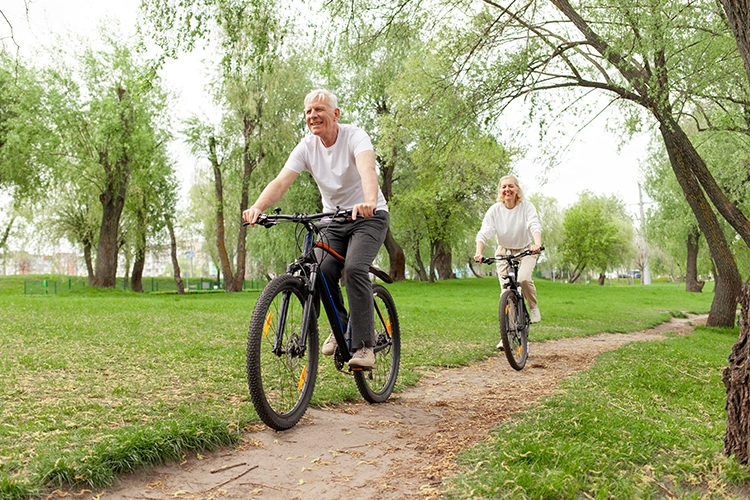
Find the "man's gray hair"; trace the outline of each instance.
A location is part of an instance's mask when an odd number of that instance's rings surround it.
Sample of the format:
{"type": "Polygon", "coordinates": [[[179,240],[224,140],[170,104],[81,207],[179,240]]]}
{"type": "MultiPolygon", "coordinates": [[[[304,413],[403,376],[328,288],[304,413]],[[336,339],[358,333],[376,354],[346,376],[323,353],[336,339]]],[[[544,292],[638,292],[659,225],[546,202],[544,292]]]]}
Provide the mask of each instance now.
{"type": "Polygon", "coordinates": [[[336,96],[331,92],[325,89],[317,89],[308,93],[304,100],[304,105],[306,108],[309,103],[318,98],[320,98],[327,102],[331,107],[334,111],[338,106],[338,101],[336,96]]]}

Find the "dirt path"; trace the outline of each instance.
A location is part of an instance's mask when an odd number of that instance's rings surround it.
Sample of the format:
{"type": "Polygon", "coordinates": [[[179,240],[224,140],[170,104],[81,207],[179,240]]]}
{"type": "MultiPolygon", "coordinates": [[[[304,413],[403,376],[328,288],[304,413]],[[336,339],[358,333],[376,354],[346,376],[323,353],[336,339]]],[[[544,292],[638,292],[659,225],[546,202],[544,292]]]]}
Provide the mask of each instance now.
{"type": "Polygon", "coordinates": [[[279,434],[261,425],[245,435],[241,446],[199,456],[188,456],[181,464],[169,464],[123,478],[117,486],[93,497],[104,499],[224,498],[229,499],[348,499],[353,497],[387,499],[424,499],[437,497],[442,478],[455,471],[454,457],[463,449],[483,439],[490,430],[542,397],[553,394],[562,378],[588,368],[599,353],[616,348],[633,341],[660,340],[665,332],[688,334],[694,325],[705,323],[705,316],[695,316],[688,319],[675,319],[654,329],[628,334],[601,334],[596,336],[530,344],[529,362],[523,371],[517,372],[509,367],[504,357],[494,357],[474,365],[458,369],[443,369],[427,373],[419,385],[394,396],[385,404],[352,403],[328,409],[310,409],[304,419],[293,429],[279,434]]]}

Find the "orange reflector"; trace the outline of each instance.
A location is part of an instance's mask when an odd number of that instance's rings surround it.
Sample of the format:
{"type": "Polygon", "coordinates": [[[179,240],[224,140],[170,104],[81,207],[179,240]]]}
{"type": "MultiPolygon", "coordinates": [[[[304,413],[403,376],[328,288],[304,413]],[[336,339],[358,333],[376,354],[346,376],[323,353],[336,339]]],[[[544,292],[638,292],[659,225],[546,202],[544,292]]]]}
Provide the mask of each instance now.
{"type": "Polygon", "coordinates": [[[269,311],[266,320],[263,330],[263,337],[266,337],[272,321],[273,313],[272,311],[269,311]]]}
{"type": "Polygon", "coordinates": [[[522,355],[523,351],[523,346],[519,346],[517,354],[518,358],[519,357],[522,355]]]}
{"type": "Polygon", "coordinates": [[[300,390],[301,391],[304,385],[306,377],[306,366],[304,366],[302,371],[300,377],[298,384],[298,390],[300,390]]]}
{"type": "Polygon", "coordinates": [[[392,329],[391,322],[389,317],[387,317],[385,321],[385,325],[387,333],[389,337],[392,336],[392,329]]]}

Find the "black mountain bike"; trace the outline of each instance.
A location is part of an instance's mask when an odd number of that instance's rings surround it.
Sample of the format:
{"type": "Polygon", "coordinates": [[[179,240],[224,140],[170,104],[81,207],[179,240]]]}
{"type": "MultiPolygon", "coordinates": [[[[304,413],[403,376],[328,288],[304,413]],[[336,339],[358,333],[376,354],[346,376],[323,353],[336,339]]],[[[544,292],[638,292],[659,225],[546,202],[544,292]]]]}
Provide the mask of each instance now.
{"type": "MultiPolygon", "coordinates": [[[[376,358],[376,365],[370,369],[349,368],[347,363],[351,358],[349,324],[340,320],[346,313],[341,315],[334,305],[328,284],[319,268],[318,248],[324,252],[323,258],[334,258],[344,262],[344,258],[320,239],[319,234],[327,221],[349,219],[352,211],[340,211],[329,213],[282,215],[277,208],[275,214],[262,214],[256,223],[268,228],[283,222],[299,224],[298,243],[301,238],[301,255],[287,267],[287,272],[271,280],[262,291],[253,311],[248,337],[246,360],[248,383],[252,401],[257,413],[263,422],[275,430],[284,430],[293,427],[305,413],[312,396],[317,376],[319,349],[317,307],[317,296],[322,302],[338,345],[333,356],[335,366],[342,373],[345,366],[353,375],[358,389],[365,400],[371,403],[381,403],[388,399],[395,385],[400,365],[400,328],[395,303],[389,292],[381,284],[373,284],[373,293],[376,343],[373,348],[376,358]]],[[[393,280],[383,271],[371,266],[369,272],[388,284],[393,280]]]]}
{"type": "MultiPolygon", "coordinates": [[[[517,278],[519,264],[522,257],[533,254],[532,250],[525,250],[517,254],[492,257],[482,257],[482,264],[492,264],[499,260],[505,260],[509,264],[507,274],[503,276],[504,280],[503,285],[504,290],[500,297],[499,315],[500,331],[503,350],[510,365],[516,370],[522,370],[526,363],[528,355],[528,335],[530,323],[528,311],[517,278]]],[[[541,247],[540,251],[545,248],[541,247]]]]}

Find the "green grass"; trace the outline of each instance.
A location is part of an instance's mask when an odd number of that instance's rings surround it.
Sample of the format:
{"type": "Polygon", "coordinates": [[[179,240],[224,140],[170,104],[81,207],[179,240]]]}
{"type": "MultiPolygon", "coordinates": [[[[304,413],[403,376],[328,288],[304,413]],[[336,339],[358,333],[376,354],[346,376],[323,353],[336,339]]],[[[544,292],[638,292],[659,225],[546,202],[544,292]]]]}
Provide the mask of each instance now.
{"type": "Polygon", "coordinates": [[[450,480],[449,498],[595,498],[599,499],[616,498],[747,498],[748,469],[721,455],[725,425],[725,393],[720,374],[739,331],[700,328],[691,335],[662,342],[636,343],[602,355],[592,369],[564,381],[562,391],[497,429],[485,443],[463,453],[460,459],[466,473],[450,480]]]}
{"type": "MultiPolygon", "coordinates": [[[[68,276],[57,274],[45,274],[41,275],[21,275],[3,276],[0,280],[0,295],[12,295],[16,294],[35,295],[65,295],[71,293],[95,293],[88,285],[88,278],[80,276],[68,276]]],[[[174,278],[167,276],[143,277],[142,282],[143,291],[147,293],[175,293],[177,288],[174,278]]],[[[218,287],[214,289],[217,284],[216,278],[193,278],[182,281],[188,293],[205,293],[223,291],[218,287]]],[[[265,285],[266,281],[252,280],[244,280],[244,290],[259,290],[265,285]]],[[[115,289],[123,291],[130,288],[130,283],[126,284],[124,278],[117,278],[115,289]]]]}
{"type": "MultiPolygon", "coordinates": [[[[179,458],[183,451],[200,451],[238,442],[241,432],[258,420],[249,400],[245,376],[245,348],[247,327],[258,292],[177,295],[165,294],[136,294],[119,290],[86,289],[61,295],[21,295],[16,277],[0,279],[0,489],[0,498],[25,498],[44,495],[50,488],[65,485],[100,487],[114,483],[117,475],[146,465],[179,458]]],[[[421,373],[439,366],[458,366],[496,354],[499,286],[495,278],[485,278],[433,283],[404,282],[388,286],[396,301],[402,326],[402,369],[397,390],[417,382],[421,373]]],[[[683,312],[708,312],[712,296],[708,284],[703,294],[688,294],[675,285],[623,286],[566,285],[536,279],[544,322],[532,328],[532,340],[639,330],[655,325],[683,312]]],[[[313,405],[326,405],[360,397],[351,379],[339,373],[323,359],[313,405]]],[[[329,330],[321,323],[321,343],[329,330]]],[[[724,365],[731,345],[723,353],[724,365]]]]}

